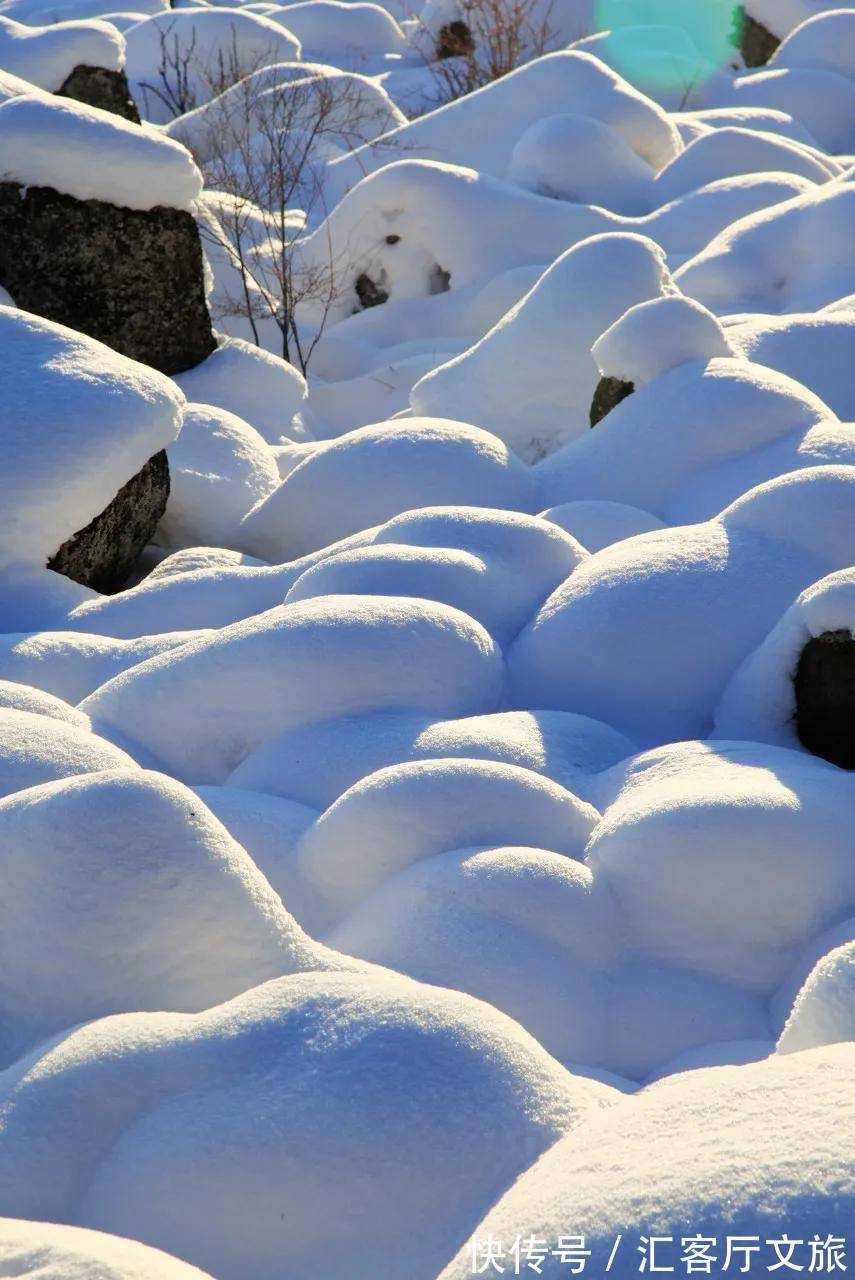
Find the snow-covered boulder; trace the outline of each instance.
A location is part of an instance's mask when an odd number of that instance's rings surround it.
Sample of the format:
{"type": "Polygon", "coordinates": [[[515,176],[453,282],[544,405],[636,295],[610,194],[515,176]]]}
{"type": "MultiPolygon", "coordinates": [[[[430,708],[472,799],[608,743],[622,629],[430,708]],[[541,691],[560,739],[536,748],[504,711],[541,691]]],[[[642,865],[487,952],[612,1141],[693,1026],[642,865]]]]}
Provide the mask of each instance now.
{"type": "Polygon", "coordinates": [[[489,761],[458,758],[416,761],[388,767],[366,777],[349,789],[305,832],[296,849],[296,871],[305,889],[305,899],[311,915],[302,922],[316,936],[323,936],[385,881],[418,862],[453,849],[504,844],[553,849],[564,855],[579,857],[599,815],[594,808],[546,777],[519,766],[489,761]]]}
{"type": "Polygon", "coordinates": [[[391,975],[303,975],[266,984],[201,1015],[127,1014],[82,1027],[0,1079],[5,1105],[0,1142],[0,1194],[9,1213],[66,1221],[134,1237],[215,1271],[220,1280],[299,1280],[323,1253],[328,1280],[368,1280],[382,1272],[432,1280],[500,1194],[561,1135],[621,1096],[612,1087],[568,1074],[521,1026],[481,1001],[391,975]]]}
{"type": "Polygon", "coordinates": [[[279,974],[303,970],[360,967],[312,942],[290,916],[251,859],[192,793],[169,778],[112,764],[109,769],[30,787],[0,800],[2,838],[3,931],[9,950],[0,987],[3,1029],[2,1060],[6,1066],[55,1032],[96,1016],[131,1009],[201,1010],[279,974]],[[68,980],[57,984],[55,974],[61,971],[68,980]]]}
{"type": "Polygon", "coordinates": [[[202,253],[195,222],[187,210],[201,190],[201,176],[187,151],[172,141],[101,110],[61,98],[31,95],[12,98],[0,105],[0,281],[21,306],[92,335],[125,354],[171,374],[199,364],[215,347],[205,300],[202,253]]]}
{"type": "Polygon", "coordinates": [[[65,21],[46,26],[29,25],[0,14],[0,63],[5,73],[14,74],[33,85],[117,114],[139,124],[139,117],[129,90],[124,70],[125,46],[122,36],[112,24],[102,21],[65,21]]]}
{"type": "Polygon", "coordinates": [[[452,416],[473,422],[500,437],[526,461],[537,461],[587,430],[589,405],[599,377],[590,351],[595,339],[632,305],[673,290],[663,251],[650,239],[637,235],[617,233],[589,238],[560,256],[527,294],[478,344],[417,382],[409,399],[414,414],[452,416]]]}
{"type": "Polygon", "coordinates": [[[303,406],[308,394],[305,378],[292,365],[261,348],[240,339],[218,335],[219,345],[207,358],[175,379],[190,401],[217,406],[245,420],[270,443],[277,443],[292,432],[292,420],[303,406]]]}
{"type": "Polygon", "coordinates": [[[759,646],[744,660],[724,690],[717,709],[714,733],[716,737],[743,737],[808,750],[846,768],[855,767],[855,738],[853,734],[853,674],[855,667],[855,570],[843,569],[808,587],[790,606],[759,646]]]}
{"type": "Polygon", "coordinates": [[[315,447],[271,495],[254,507],[243,522],[240,543],[245,550],[271,560],[283,560],[310,552],[415,508],[436,505],[474,505],[525,512],[533,509],[533,488],[528,471],[502,440],[476,427],[438,417],[423,416],[365,427],[315,447]]]}
{"type": "Polygon", "coordinates": [[[855,199],[855,184],[845,180],[835,180],[789,201],[738,221],[715,237],[707,247],[674,274],[681,290],[718,313],[761,312],[776,314],[817,309],[855,292],[855,252],[849,230],[855,199]]]}
{"type": "Polygon", "coordinates": [[[32,1222],[5,1218],[0,1220],[0,1265],[24,1280],[64,1280],[73,1275],[76,1280],[213,1280],[210,1276],[194,1267],[162,1252],[133,1241],[106,1234],[52,1223],[32,1222]]]}
{"type": "Polygon", "coordinates": [[[207,404],[190,404],[185,408],[180,437],[167,451],[170,473],[170,495],[157,533],[161,544],[173,548],[198,545],[229,546],[237,540],[241,521],[251,508],[279,485],[279,474],[272,451],[259,433],[236,415],[207,404]]]}
{"type": "MultiPolygon", "coordinates": [[[[758,1063],[688,1071],[671,1077],[584,1123],[541,1158],[494,1207],[443,1273],[440,1280],[469,1280],[473,1256],[482,1261],[491,1241],[536,1240],[542,1265],[539,1274],[551,1280],[562,1280],[580,1259],[578,1239],[568,1239],[568,1222],[585,1237],[583,1261],[622,1280],[637,1276],[640,1259],[650,1265],[651,1248],[657,1268],[680,1266],[679,1259],[692,1244],[685,1236],[721,1242],[723,1227],[732,1241],[731,1269],[769,1267],[788,1254],[788,1245],[779,1243],[777,1255],[765,1240],[800,1239],[790,1257],[805,1268],[812,1252],[793,1224],[807,1221],[821,1243],[819,1257],[828,1257],[821,1244],[829,1237],[844,1237],[855,1207],[855,1187],[849,1155],[848,1131],[853,1120],[851,1079],[855,1064],[855,1048],[849,1043],[798,1054],[776,1055],[758,1063]]],[[[706,1256],[725,1258],[719,1242],[706,1256]]]]}
{"type": "Polygon", "coordinates": [[[303,726],[272,738],[255,751],[227,778],[227,785],[283,796],[323,811],[361,779],[387,766],[413,761],[461,758],[502,762],[541,774],[583,799],[589,799],[594,775],[636,751],[631,741],[606,725],[587,717],[561,712],[502,712],[440,721],[427,712],[385,711],[360,715],[349,715],[303,726]]]}
{"type": "Polygon", "coordinates": [[[139,484],[150,487],[144,477],[134,489],[134,477],[151,474],[154,459],[177,437],[180,426],[183,397],[168,379],[71,330],[5,306],[0,309],[0,364],[4,372],[4,465],[0,482],[0,569],[18,565],[44,566],[50,559],[82,581],[114,589],[122,583],[151,534],[166,502],[166,486],[161,485],[154,503],[139,505],[139,484]]]}
{"type": "MultiPolygon", "coordinates": [[[[712,521],[648,533],[608,547],[580,565],[546,603],[509,649],[512,705],[570,710],[603,719],[644,745],[707,734],[716,705],[738,664],[756,647],[799,592],[822,576],[851,564],[851,542],[847,533],[855,501],[855,468],[824,466],[790,473],[752,489],[712,521]]],[[[590,436],[606,428],[620,406],[590,436]]]]}
{"type": "Polygon", "coordinates": [[[624,387],[640,383],[634,393],[623,397],[594,430],[565,446],[536,467],[534,478],[544,505],[595,499],[630,503],[673,524],[711,518],[757,483],[812,465],[855,463],[855,439],[848,424],[841,423],[819,398],[781,373],[745,361],[717,353],[729,347],[715,319],[679,298],[659,307],[641,307],[627,313],[597,348],[597,356],[608,375],[632,379],[624,387]],[[682,356],[708,352],[681,364],[682,356]]]}
{"type": "Polygon", "coordinates": [[[275,608],[149,660],[102,686],[83,704],[96,729],[107,726],[150,751],[170,772],[194,783],[221,782],[254,749],[278,732],[336,716],[394,707],[433,711],[439,716],[476,714],[495,710],[503,693],[504,666],[500,650],[482,626],[458,610],[423,600],[350,596],[326,596],[319,599],[275,608]],[[229,733],[224,738],[218,727],[228,722],[229,733]],[[160,710],[166,704],[172,709],[167,719],[160,710]]]}
{"type": "Polygon", "coordinates": [[[499,178],[506,176],[514,147],[527,129],[544,116],[544,102],[549,104],[549,115],[569,113],[592,117],[615,129],[638,156],[658,170],[680,150],[679,135],[664,111],[601,61],[584,52],[562,51],[539,57],[479,89],[397,129],[377,146],[369,144],[331,165],[331,201],[341,197],[365,175],[388,163],[390,145],[410,156],[461,165],[475,164],[481,173],[499,178]],[[502,129],[495,128],[495,121],[502,120],[502,129]]]}
{"type": "Polygon", "coordinates": [[[855,943],[850,942],[833,949],[817,963],[799,993],[777,1045],[777,1052],[783,1054],[796,1052],[855,1039],[855,943]]]}
{"type": "Polygon", "coordinates": [[[300,43],[283,25],[263,15],[238,8],[190,7],[156,13],[124,31],[127,49],[126,70],[132,91],[145,119],[162,124],[214,98],[221,87],[235,83],[263,66],[300,60],[300,43]]]}

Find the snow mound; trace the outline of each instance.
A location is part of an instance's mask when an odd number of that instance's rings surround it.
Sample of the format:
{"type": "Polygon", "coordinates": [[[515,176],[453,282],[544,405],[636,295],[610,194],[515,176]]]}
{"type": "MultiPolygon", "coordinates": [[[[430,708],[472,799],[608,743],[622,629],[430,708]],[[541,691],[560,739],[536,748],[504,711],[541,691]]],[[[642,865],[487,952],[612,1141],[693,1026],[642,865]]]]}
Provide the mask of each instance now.
{"type": "Polygon", "coordinates": [[[547,1049],[563,1062],[600,1062],[607,1053],[607,971],[616,959],[618,930],[613,900],[583,865],[573,859],[537,848],[500,848],[454,851],[427,858],[389,879],[361,903],[331,935],[335,945],[352,955],[368,958],[424,981],[464,990],[488,1001],[521,1022],[547,1049]]]}
{"type": "Polygon", "coordinates": [[[533,510],[531,475],[501,440],[485,431],[455,421],[423,416],[398,422],[382,423],[355,430],[337,439],[319,444],[285,479],[277,489],[249,513],[242,526],[241,545],[245,550],[272,561],[299,556],[381,523],[411,509],[435,505],[476,505],[524,512],[533,510]]]}
{"type": "Polygon", "coordinates": [[[0,708],[12,710],[23,711],[31,714],[44,716],[54,720],[86,730],[90,728],[88,717],[64,700],[27,684],[0,678],[0,708]]]}
{"type": "Polygon", "coordinates": [[[849,565],[852,553],[845,534],[855,500],[855,468],[827,466],[794,472],[754,488],[711,522],[648,533],[615,545],[586,560],[545,604],[508,651],[511,706],[563,709],[602,719],[643,745],[704,735],[711,729],[715,706],[738,664],[758,645],[798,592],[828,573],[849,565]]]}
{"type": "Polygon", "coordinates": [[[848,361],[855,338],[855,314],[849,309],[836,309],[833,305],[820,311],[781,316],[750,315],[727,325],[727,339],[736,352],[751,361],[778,370],[813,390],[844,422],[855,422],[855,386],[849,374],[848,361]]]}
{"type": "Polygon", "coordinates": [[[679,135],[664,111],[599,60],[584,52],[560,51],[536,58],[503,77],[392,132],[380,148],[365,146],[331,165],[331,198],[339,198],[367,173],[371,173],[387,161],[389,145],[412,156],[467,166],[476,156],[479,173],[504,178],[515,146],[526,130],[544,116],[544,103],[549,103],[549,115],[570,113],[592,117],[615,129],[638,155],[657,171],[681,149],[679,135]],[[502,120],[502,129],[494,127],[497,120],[502,120]]]}
{"type": "Polygon", "coordinates": [[[777,1045],[777,1051],[784,1054],[813,1049],[820,1046],[855,1040],[855,943],[850,942],[832,950],[817,963],[797,997],[795,1004],[777,1045]]]}
{"type": "Polygon", "coordinates": [[[855,185],[837,179],[808,194],[737,221],[714,238],[704,250],[674,274],[681,290],[719,314],[753,311],[775,313],[816,309],[855,292],[855,255],[847,231],[855,204],[855,185]]]}
{"type": "Polygon", "coordinates": [[[0,798],[36,785],[74,776],[114,769],[136,769],[137,765],[124,751],[90,733],[87,728],[29,711],[4,707],[0,712],[0,798]]]}
{"type": "Polygon", "coordinates": [[[297,61],[300,57],[300,42],[278,22],[246,9],[193,7],[156,13],[126,30],[126,72],[136,99],[147,117],[155,123],[165,123],[182,112],[181,105],[170,98],[182,93],[195,107],[213,98],[223,70],[231,83],[261,68],[275,63],[297,61]],[[167,86],[161,78],[160,69],[165,64],[167,86]]]}
{"type": "Polygon", "coordinates": [[[23,185],[51,187],[80,200],[95,199],[118,206],[148,210],[160,205],[188,210],[202,190],[202,177],[189,153],[183,147],[151,129],[133,124],[118,116],[70,99],[31,95],[18,96],[0,103],[0,175],[23,185]]]}
{"type": "Polygon", "coordinates": [[[174,379],[190,401],[214,405],[244,419],[270,443],[275,443],[288,436],[293,418],[301,409],[307,396],[307,386],[304,378],[293,366],[264,350],[238,338],[221,339],[220,345],[206,360],[174,379]]]}
{"type": "Polygon", "coordinates": [[[796,701],[794,678],[800,655],[809,641],[827,632],[849,631],[855,634],[855,570],[849,568],[832,574],[813,584],[800,594],[755,650],[746,657],[724,689],[716,711],[713,737],[745,738],[801,750],[795,721],[796,701]]]}
{"type": "MultiPolygon", "coordinates": [[[[66,539],[89,523],[154,454],[172,442],[179,432],[183,398],[168,378],[75,331],[9,307],[0,307],[0,363],[4,387],[4,465],[0,482],[0,569],[17,564],[44,565],[66,539]]],[[[0,126],[4,112],[27,100],[17,98],[0,107],[0,126]]]]}
{"type": "Polygon", "coordinates": [[[514,765],[543,775],[585,800],[592,786],[592,776],[634,752],[634,744],[608,726],[586,717],[560,712],[503,712],[443,721],[424,713],[391,711],[342,718],[304,726],[272,739],[253,752],[227,779],[229,786],[286,796],[323,811],[356,783],[383,767],[415,760],[464,757],[514,765]]]}
{"type": "Polygon", "coordinates": [[[167,451],[170,470],[170,492],[166,511],[158,528],[158,539],[169,548],[198,545],[231,546],[238,540],[240,523],[249,510],[279,486],[279,474],[272,452],[261,435],[236,415],[210,405],[190,404],[185,409],[180,437],[167,451]]]}
{"type": "Polygon", "coordinates": [[[28,26],[0,14],[0,64],[5,72],[20,77],[43,90],[57,91],[78,65],[103,67],[116,72],[123,67],[125,53],[124,39],[110,23],[100,21],[78,22],[63,22],[44,27],[28,26]]]}
{"type": "Polygon", "coordinates": [[[503,691],[504,665],[498,648],[481,626],[457,610],[428,601],[354,596],[332,596],[275,608],[158,656],[105,684],[82,704],[96,727],[109,726],[145,748],[174,775],[198,783],[219,783],[253,750],[277,732],[334,716],[395,707],[433,711],[438,715],[466,715],[495,710],[503,691]]]}
{"type": "Polygon", "coordinates": [[[451,507],[425,509],[395,517],[375,533],[370,544],[330,553],[299,576],[285,598],[287,603],[333,594],[412,596],[444,602],[476,618],[502,646],[510,642],[552,591],[586,558],[583,548],[543,520],[516,513],[451,507]]]}
{"type": "MultiPolygon", "coordinates": [[[[648,1263],[652,1236],[665,1237],[654,1246],[656,1266],[679,1266],[685,1234],[717,1241],[707,1256],[724,1259],[720,1237],[759,1237],[759,1252],[733,1251],[731,1268],[775,1266],[776,1254],[765,1243],[798,1222],[821,1239],[844,1236],[855,1207],[855,1188],[849,1156],[848,1129],[853,1120],[851,1080],[855,1064],[855,1047],[843,1044],[796,1055],[774,1055],[763,1062],[698,1070],[676,1075],[590,1119],[557,1144],[508,1191],[472,1234],[482,1259],[488,1235],[510,1248],[517,1237],[542,1242],[545,1258],[540,1274],[552,1280],[567,1276],[567,1251],[558,1252],[568,1239],[568,1221],[586,1234],[585,1246],[599,1273],[610,1261],[618,1225],[622,1239],[609,1273],[623,1280],[638,1274],[640,1240],[646,1240],[648,1263]],[[659,1155],[651,1169],[648,1155],[653,1148],[659,1155]]],[[[472,1243],[466,1243],[440,1280],[468,1280],[472,1273],[472,1243]]],[[[799,1245],[798,1258],[811,1256],[806,1245],[799,1245]]]]}
{"type": "Polygon", "coordinates": [[[190,631],[160,634],[132,639],[114,638],[96,634],[81,634],[70,631],[47,630],[33,633],[5,633],[0,636],[0,678],[23,682],[74,705],[116,675],[156,655],[180,647],[205,632],[190,631]]]}
{"type": "Polygon", "coordinates": [[[627,310],[592,346],[591,353],[600,373],[632,383],[635,389],[650,383],[672,368],[690,361],[735,355],[719,321],[704,307],[690,299],[674,294],[639,303],[627,310]]]}
{"type": "Polygon", "coordinates": [[[598,818],[597,811],[546,777],[518,766],[489,761],[458,758],[419,761],[391,766],[366,777],[343,794],[301,838],[296,854],[299,871],[318,901],[313,920],[303,922],[312,933],[324,933],[391,876],[421,860],[446,851],[480,845],[517,843],[579,857],[598,818]]]}
{"type": "Polygon", "coordinates": [[[743,174],[769,172],[786,172],[801,176],[817,184],[827,183],[837,171],[815,151],[788,139],[745,128],[723,126],[691,142],[688,147],[656,176],[653,193],[657,204],[663,204],[717,179],[743,174]]]}
{"type": "Polygon", "coordinates": [[[378,4],[336,0],[302,0],[302,2],[269,9],[265,16],[283,25],[301,44],[304,58],[309,61],[313,59],[324,62],[352,62],[355,67],[378,56],[403,54],[406,49],[406,39],[403,31],[387,8],[378,4]]]}
{"type": "Polygon", "coordinates": [[[541,518],[556,524],[576,539],[589,551],[593,553],[624,539],[665,527],[663,521],[650,513],[628,504],[603,500],[585,500],[581,499],[552,507],[541,513],[541,518]]]}
{"type": "Polygon", "coordinates": [[[606,373],[635,372],[643,381],[660,361],[667,371],[618,403],[593,429],[546,460],[534,471],[538,490],[544,504],[597,499],[629,503],[673,523],[711,518],[757,483],[812,465],[855,462],[851,427],[837,421],[829,408],[805,387],[769,369],[734,358],[716,357],[678,363],[695,336],[701,348],[717,346],[723,340],[716,327],[681,300],[654,313],[660,342],[649,351],[642,322],[647,312],[628,313],[600,354],[606,373]],[[614,365],[604,357],[613,349],[614,365]]]}
{"type": "Polygon", "coordinates": [[[851,7],[826,5],[824,12],[816,13],[791,30],[770,59],[769,66],[773,68],[806,68],[832,71],[855,81],[855,12],[851,7]]]}
{"type": "Polygon", "coordinates": [[[3,1065],[8,1065],[51,1034],[90,1018],[131,1009],[201,1010],[282,973],[321,968],[354,968],[355,963],[317,946],[303,933],[249,857],[189,790],[159,774],[113,769],[44,784],[1,799],[3,932],[9,949],[0,983],[4,1032],[3,1065]],[[57,972],[65,974],[66,982],[56,983],[57,972]]]}
{"type": "Polygon", "coordinates": [[[8,1274],[32,1280],[67,1280],[72,1276],[77,1280],[213,1280],[209,1275],[188,1264],[136,1242],[97,1232],[50,1223],[30,1222],[0,1218],[0,1264],[8,1274]]]}
{"type": "Polygon", "coordinates": [[[762,69],[752,74],[739,77],[730,84],[726,100],[733,107],[761,107],[782,110],[797,119],[813,137],[818,145],[833,155],[845,155],[855,149],[855,128],[852,121],[852,110],[855,105],[855,85],[849,78],[821,68],[803,67],[773,67],[762,69]]]}
{"type": "Polygon", "coordinates": [[[133,1236],[216,1271],[221,1280],[259,1280],[272,1274],[294,1280],[310,1271],[323,1250],[328,1280],[364,1280],[382,1273],[432,1280],[500,1193],[563,1133],[620,1096],[606,1085],[571,1076],[513,1021],[480,1001],[390,975],[304,975],[272,982],[200,1015],[125,1014],[83,1027],[9,1075],[0,1148],[0,1186],[9,1209],[133,1236]],[[329,1245],[330,1214],[338,1224],[334,1249],[329,1245]]]}
{"type": "Polygon", "coordinates": [[[595,236],[567,251],[552,264],[527,295],[473,347],[417,382],[409,399],[415,414],[458,415],[495,433],[527,461],[536,461],[587,430],[589,405],[599,376],[590,352],[593,341],[631,306],[673,290],[662,250],[651,239],[631,234],[595,236]]]}
{"type": "Polygon", "coordinates": [[[804,754],[748,742],[672,743],[614,767],[608,780],[614,795],[589,843],[585,864],[607,882],[622,912],[627,946],[661,962],[676,964],[766,996],[772,994],[807,941],[855,903],[855,880],[846,848],[845,813],[852,803],[852,782],[843,772],[804,754]]]}
{"type": "Polygon", "coordinates": [[[603,206],[618,213],[631,215],[647,213],[653,202],[653,170],[633,149],[616,129],[590,116],[565,113],[546,116],[532,124],[519,138],[511,155],[506,176],[511,181],[537,194],[560,199],[603,206]]]}

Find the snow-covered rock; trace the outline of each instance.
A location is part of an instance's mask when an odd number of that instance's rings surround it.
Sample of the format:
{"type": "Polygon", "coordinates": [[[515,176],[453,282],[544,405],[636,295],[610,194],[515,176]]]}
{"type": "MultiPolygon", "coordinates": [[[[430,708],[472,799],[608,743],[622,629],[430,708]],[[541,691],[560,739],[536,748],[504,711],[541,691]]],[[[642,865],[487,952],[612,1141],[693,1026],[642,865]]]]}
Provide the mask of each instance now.
{"type": "Polygon", "coordinates": [[[415,1280],[432,1280],[504,1189],[563,1133],[620,1096],[612,1087],[570,1075],[513,1021],[481,1001],[393,976],[307,974],[270,983],[200,1015],[128,1014],[93,1023],[54,1043],[0,1079],[6,1105],[0,1143],[0,1187],[9,1212],[76,1223],[142,1239],[205,1267],[215,1263],[222,1280],[261,1280],[272,1273],[295,1280],[324,1252],[329,1280],[367,1280],[381,1269],[404,1272],[415,1280]],[[338,1223],[334,1244],[329,1237],[330,1213],[338,1223]]]}
{"type": "Polygon", "coordinates": [[[74,331],[5,306],[0,309],[0,360],[4,369],[4,461],[0,507],[0,566],[6,568],[18,564],[43,565],[71,536],[89,524],[153,455],[174,441],[180,428],[183,397],[167,378],[74,331]]]}

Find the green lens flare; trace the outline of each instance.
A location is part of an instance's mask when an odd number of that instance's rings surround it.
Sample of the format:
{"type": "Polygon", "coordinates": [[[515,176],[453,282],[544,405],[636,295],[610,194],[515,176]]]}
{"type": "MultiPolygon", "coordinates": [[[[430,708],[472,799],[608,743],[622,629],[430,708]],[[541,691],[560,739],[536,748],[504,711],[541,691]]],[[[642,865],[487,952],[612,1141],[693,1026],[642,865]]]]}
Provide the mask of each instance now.
{"type": "Polygon", "coordinates": [[[733,61],[743,14],[742,6],[730,0],[596,0],[594,30],[608,32],[604,52],[609,63],[629,81],[641,88],[687,91],[733,61]]]}

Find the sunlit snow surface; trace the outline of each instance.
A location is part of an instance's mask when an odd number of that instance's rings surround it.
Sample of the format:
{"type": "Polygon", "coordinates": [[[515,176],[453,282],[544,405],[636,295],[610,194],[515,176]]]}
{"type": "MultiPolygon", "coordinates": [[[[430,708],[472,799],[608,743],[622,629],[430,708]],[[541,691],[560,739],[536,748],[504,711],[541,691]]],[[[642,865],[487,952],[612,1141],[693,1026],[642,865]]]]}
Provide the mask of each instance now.
{"type": "MultiPolygon", "coordinates": [[[[447,26],[473,13],[457,1],[264,4],[0,0],[0,180],[160,216],[166,207],[199,224],[218,349],[174,380],[0,297],[0,959],[0,1274],[48,1280],[462,1280],[473,1275],[807,1274],[855,1267],[855,779],[802,743],[796,677],[805,648],[855,632],[855,10],[815,0],[747,0],[747,16],[778,43],[767,65],[745,67],[725,0],[531,0],[532,21],[550,18],[550,48],[523,48],[516,71],[450,102],[431,51],[447,26]],[[172,474],[167,510],[127,589],[107,597],[48,570],[45,563],[163,448],[172,474]],[[277,118],[308,166],[276,227],[261,200],[243,205],[214,175],[258,176],[277,118]],[[142,126],[55,93],[78,66],[126,74],[142,126]],[[287,355],[264,295],[283,260],[301,281],[287,355]],[[241,279],[236,228],[251,239],[258,275],[241,279]],[[590,405],[610,388],[621,394],[591,430],[590,405]],[[170,57],[180,94],[163,93],[170,57]]],[[[852,669],[831,696],[852,707],[852,669]]]]}

